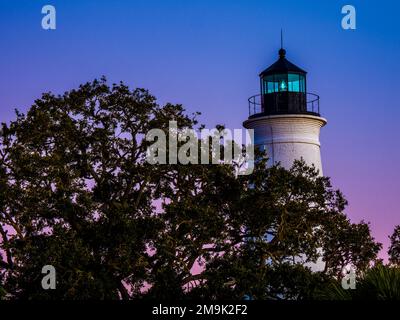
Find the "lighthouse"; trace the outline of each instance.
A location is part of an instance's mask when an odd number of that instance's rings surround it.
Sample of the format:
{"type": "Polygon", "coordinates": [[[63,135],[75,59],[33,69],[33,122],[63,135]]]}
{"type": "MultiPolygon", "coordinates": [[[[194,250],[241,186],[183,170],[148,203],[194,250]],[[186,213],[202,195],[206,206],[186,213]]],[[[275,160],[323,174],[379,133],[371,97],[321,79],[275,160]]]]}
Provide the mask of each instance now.
{"type": "Polygon", "coordinates": [[[249,117],[242,125],[247,129],[254,129],[254,145],[266,152],[268,159],[268,165],[273,165],[278,163],[285,168],[289,169],[295,160],[303,159],[309,166],[314,165],[322,177],[322,169],[319,134],[321,129],[328,121],[320,115],[319,96],[315,94],[307,92],[306,72],[286,59],[286,52],[282,47],[279,51],[279,59],[265,70],[260,73],[260,93],[249,98],[249,117]]]}

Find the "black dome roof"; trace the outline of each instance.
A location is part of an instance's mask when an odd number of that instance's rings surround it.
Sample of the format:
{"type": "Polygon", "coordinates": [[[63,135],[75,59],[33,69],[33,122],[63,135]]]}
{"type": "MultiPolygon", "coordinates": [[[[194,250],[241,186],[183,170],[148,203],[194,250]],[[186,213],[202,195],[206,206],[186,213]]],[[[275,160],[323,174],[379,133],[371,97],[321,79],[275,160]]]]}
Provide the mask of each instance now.
{"type": "Polygon", "coordinates": [[[274,63],[262,72],[261,71],[260,76],[268,75],[272,74],[285,73],[291,72],[295,73],[306,74],[307,72],[298,67],[289,61],[285,58],[286,51],[283,49],[279,49],[279,54],[280,58],[274,63]]]}

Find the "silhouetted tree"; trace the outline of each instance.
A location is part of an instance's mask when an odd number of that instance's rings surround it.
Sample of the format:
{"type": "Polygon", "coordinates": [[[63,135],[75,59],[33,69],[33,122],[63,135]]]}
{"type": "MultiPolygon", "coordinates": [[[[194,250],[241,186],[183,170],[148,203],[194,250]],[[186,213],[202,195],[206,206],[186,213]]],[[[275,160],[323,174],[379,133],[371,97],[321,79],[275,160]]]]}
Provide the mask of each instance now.
{"type": "Polygon", "coordinates": [[[400,225],[399,225],[395,227],[393,234],[389,237],[391,242],[388,252],[389,256],[389,262],[396,265],[400,265],[400,225]]]}
{"type": "Polygon", "coordinates": [[[32,106],[26,115],[17,112],[17,119],[8,125],[2,124],[0,143],[0,229],[2,237],[1,248],[5,253],[5,260],[1,259],[1,269],[7,292],[18,298],[109,299],[126,298],[137,295],[145,280],[151,263],[149,249],[163,227],[160,218],[154,215],[154,195],[159,192],[160,176],[165,174],[167,168],[149,165],[145,159],[148,144],[142,136],[152,128],[167,128],[169,120],[174,119],[184,126],[191,126],[196,121],[184,115],[182,106],[166,104],[163,108],[157,105],[154,98],[141,88],[131,91],[124,84],[114,85],[110,88],[104,80],[85,84],[60,96],[47,93],[32,106]],[[53,291],[41,290],[41,268],[49,263],[57,269],[57,289],[53,291]]]}
{"type": "Polygon", "coordinates": [[[197,128],[196,114],[188,116],[181,105],[159,106],[153,96],[143,89],[130,90],[123,84],[109,86],[103,79],[83,85],[60,96],[47,93],[35,102],[26,115],[17,112],[16,120],[2,126],[0,138],[0,245],[0,283],[11,298],[44,299],[128,299],[141,297],[156,298],[242,298],[247,295],[255,299],[308,299],[322,285],[338,277],[344,265],[351,263],[362,273],[376,257],[380,247],[372,238],[367,223],[351,224],[343,212],[347,202],[339,191],[332,189],[329,178],[319,176],[315,169],[307,167],[303,161],[296,162],[290,171],[277,166],[267,169],[262,153],[252,175],[236,176],[234,166],[189,164],[149,165],[145,159],[149,143],[142,138],[150,129],[157,128],[167,131],[170,120],[175,120],[180,128],[197,128]],[[46,291],[41,288],[42,266],[51,264],[57,270],[57,289],[46,291]],[[324,272],[313,272],[305,263],[316,263],[320,257],[327,261],[324,272]]]}
{"type": "MultiPolygon", "coordinates": [[[[165,266],[174,266],[179,278],[165,277],[171,281],[171,287],[176,287],[176,279],[183,279],[178,285],[186,285],[190,282],[195,288],[189,295],[193,297],[233,298],[240,299],[247,295],[255,299],[308,299],[319,286],[323,286],[332,277],[339,277],[343,267],[349,264],[354,265],[359,273],[367,269],[372,261],[374,261],[381,246],[371,237],[367,223],[353,224],[343,214],[346,201],[340,192],[332,189],[328,178],[319,176],[315,169],[307,167],[303,161],[296,162],[290,171],[279,167],[265,168],[265,162],[261,160],[252,175],[221,181],[222,176],[208,176],[210,185],[219,187],[213,192],[186,193],[184,197],[174,198],[166,207],[166,219],[171,227],[163,236],[164,241],[157,241],[164,249],[169,247],[169,255],[162,254],[157,260],[165,266]],[[322,272],[312,272],[308,264],[316,264],[319,257],[323,258],[328,264],[322,272]],[[196,260],[204,269],[196,275],[190,274],[196,260]],[[203,235],[210,235],[211,239],[205,239],[203,235]]],[[[182,190],[190,190],[188,186],[182,186],[182,190]]],[[[189,184],[192,179],[185,179],[189,184]]]]}

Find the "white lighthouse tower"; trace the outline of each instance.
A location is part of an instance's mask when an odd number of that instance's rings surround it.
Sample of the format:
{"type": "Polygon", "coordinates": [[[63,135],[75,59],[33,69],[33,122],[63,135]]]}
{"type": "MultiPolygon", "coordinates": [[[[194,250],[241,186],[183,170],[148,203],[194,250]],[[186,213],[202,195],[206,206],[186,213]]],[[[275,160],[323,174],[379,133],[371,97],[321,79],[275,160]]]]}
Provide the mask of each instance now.
{"type": "Polygon", "coordinates": [[[314,165],[322,176],[322,169],[319,134],[321,128],[328,122],[320,116],[319,103],[319,96],[307,92],[306,79],[307,72],[301,69],[287,60],[285,51],[282,47],[279,51],[279,59],[260,74],[261,94],[249,98],[249,117],[243,124],[246,129],[254,129],[254,144],[267,152],[269,165],[279,163],[285,168],[289,169],[295,160],[303,158],[308,165],[314,165]]]}

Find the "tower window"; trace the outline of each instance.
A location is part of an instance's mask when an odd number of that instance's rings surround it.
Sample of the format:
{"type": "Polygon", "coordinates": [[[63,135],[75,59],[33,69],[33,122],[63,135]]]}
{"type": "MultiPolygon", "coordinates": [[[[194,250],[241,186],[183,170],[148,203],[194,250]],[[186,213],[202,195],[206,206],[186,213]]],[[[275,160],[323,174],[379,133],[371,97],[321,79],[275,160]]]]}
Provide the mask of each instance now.
{"type": "Polygon", "coordinates": [[[298,92],[305,93],[305,79],[304,75],[298,74],[290,73],[288,74],[279,74],[271,75],[264,77],[263,82],[263,93],[266,94],[281,92],[298,92]]]}

